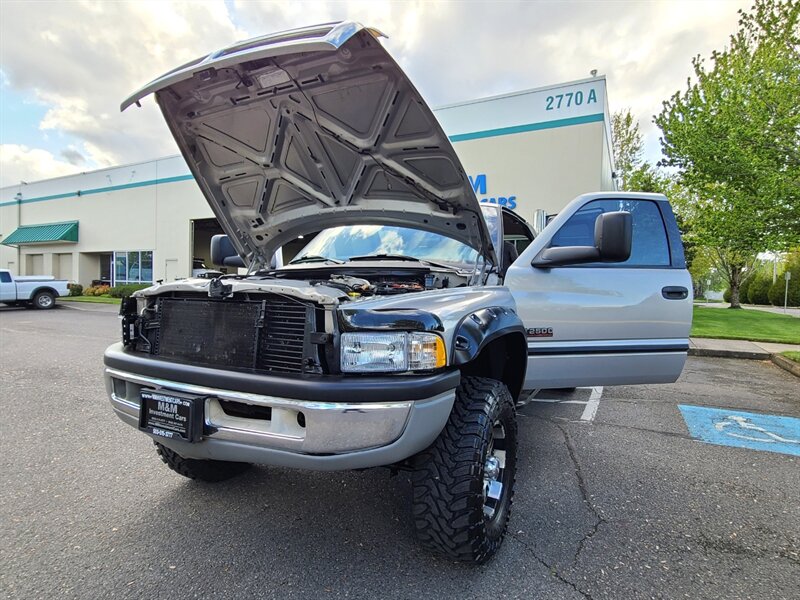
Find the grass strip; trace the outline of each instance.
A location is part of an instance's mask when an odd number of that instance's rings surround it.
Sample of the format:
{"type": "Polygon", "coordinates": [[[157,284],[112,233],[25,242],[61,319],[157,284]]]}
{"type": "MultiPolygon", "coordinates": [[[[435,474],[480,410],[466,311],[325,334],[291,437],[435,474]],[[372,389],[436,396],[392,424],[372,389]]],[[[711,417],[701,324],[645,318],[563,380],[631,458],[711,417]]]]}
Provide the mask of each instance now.
{"type": "Polygon", "coordinates": [[[120,304],[121,299],[107,296],[66,296],[57,298],[59,301],[106,304],[120,304]]]}
{"type": "Polygon", "coordinates": [[[781,343],[800,344],[800,318],[752,309],[738,309],[694,307],[694,315],[691,336],[696,337],[758,341],[781,343]]]}

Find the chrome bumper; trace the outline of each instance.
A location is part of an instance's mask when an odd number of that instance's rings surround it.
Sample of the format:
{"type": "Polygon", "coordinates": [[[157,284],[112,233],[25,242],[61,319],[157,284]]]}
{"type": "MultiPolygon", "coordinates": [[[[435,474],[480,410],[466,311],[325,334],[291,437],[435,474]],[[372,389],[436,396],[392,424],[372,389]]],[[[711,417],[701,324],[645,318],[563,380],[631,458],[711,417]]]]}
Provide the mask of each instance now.
{"type": "Polygon", "coordinates": [[[447,421],[455,398],[455,391],[451,390],[425,400],[386,402],[362,402],[354,403],[307,401],[201,386],[134,374],[111,368],[105,368],[106,385],[112,406],[119,417],[131,426],[138,427],[141,388],[162,389],[208,397],[205,402],[205,435],[199,444],[158,438],[158,442],[167,445],[184,457],[239,461],[328,470],[358,468],[391,464],[404,459],[422,450],[435,440],[447,421]],[[226,414],[219,399],[228,401],[271,408],[270,419],[245,418],[226,414]]]}

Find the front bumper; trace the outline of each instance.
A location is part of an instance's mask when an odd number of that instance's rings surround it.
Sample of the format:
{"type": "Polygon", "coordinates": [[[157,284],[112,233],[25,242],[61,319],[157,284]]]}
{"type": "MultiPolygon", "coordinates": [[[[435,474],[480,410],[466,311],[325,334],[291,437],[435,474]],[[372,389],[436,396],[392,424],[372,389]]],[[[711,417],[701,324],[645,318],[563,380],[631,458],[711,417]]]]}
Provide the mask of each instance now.
{"type": "Polygon", "coordinates": [[[459,379],[458,372],[422,377],[334,378],[294,379],[288,389],[296,393],[288,397],[277,392],[286,391],[284,379],[164,362],[127,352],[118,343],[106,350],[106,387],[116,414],[132,427],[138,427],[141,388],[161,389],[205,396],[205,432],[201,443],[190,443],[158,437],[154,439],[187,458],[224,460],[323,470],[355,469],[393,464],[413,455],[430,445],[443,429],[452,408],[459,379]],[[219,400],[271,408],[269,419],[247,418],[227,414],[219,400]],[[239,380],[236,386],[209,385],[214,381],[233,384],[232,377],[239,380]],[[275,380],[283,385],[271,385],[275,380]]]}

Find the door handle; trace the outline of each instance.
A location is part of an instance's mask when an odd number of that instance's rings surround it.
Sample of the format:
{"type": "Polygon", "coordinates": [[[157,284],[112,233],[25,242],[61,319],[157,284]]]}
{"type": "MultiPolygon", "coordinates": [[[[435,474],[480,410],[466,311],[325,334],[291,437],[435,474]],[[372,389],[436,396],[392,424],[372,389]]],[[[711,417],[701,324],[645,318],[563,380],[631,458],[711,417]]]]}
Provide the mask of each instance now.
{"type": "Polygon", "coordinates": [[[662,289],[662,296],[666,299],[671,299],[680,300],[688,298],[688,290],[686,287],[678,286],[668,286],[663,288],[662,289]]]}

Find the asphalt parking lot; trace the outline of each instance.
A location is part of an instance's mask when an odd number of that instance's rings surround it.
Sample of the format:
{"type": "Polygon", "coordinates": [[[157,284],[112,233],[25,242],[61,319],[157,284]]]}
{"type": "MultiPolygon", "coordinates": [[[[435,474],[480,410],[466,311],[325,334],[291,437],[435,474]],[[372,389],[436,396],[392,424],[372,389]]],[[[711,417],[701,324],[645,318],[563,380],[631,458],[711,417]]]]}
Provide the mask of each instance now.
{"type": "Polygon", "coordinates": [[[678,384],[664,386],[632,386],[571,392],[544,392],[520,409],[521,458],[509,536],[494,562],[475,568],[433,557],[416,547],[412,535],[409,482],[405,476],[390,477],[388,471],[321,473],[259,467],[237,479],[213,486],[182,479],[160,463],[148,438],[119,422],[109,407],[101,377],[103,348],[120,337],[115,307],[65,304],[56,310],[0,309],[0,433],[2,472],[0,499],[0,594],[6,598],[595,598],[799,598],[800,578],[800,457],[792,454],[708,444],[692,439],[679,406],[688,405],[800,418],[799,380],[769,363],[691,357],[678,384]]]}

